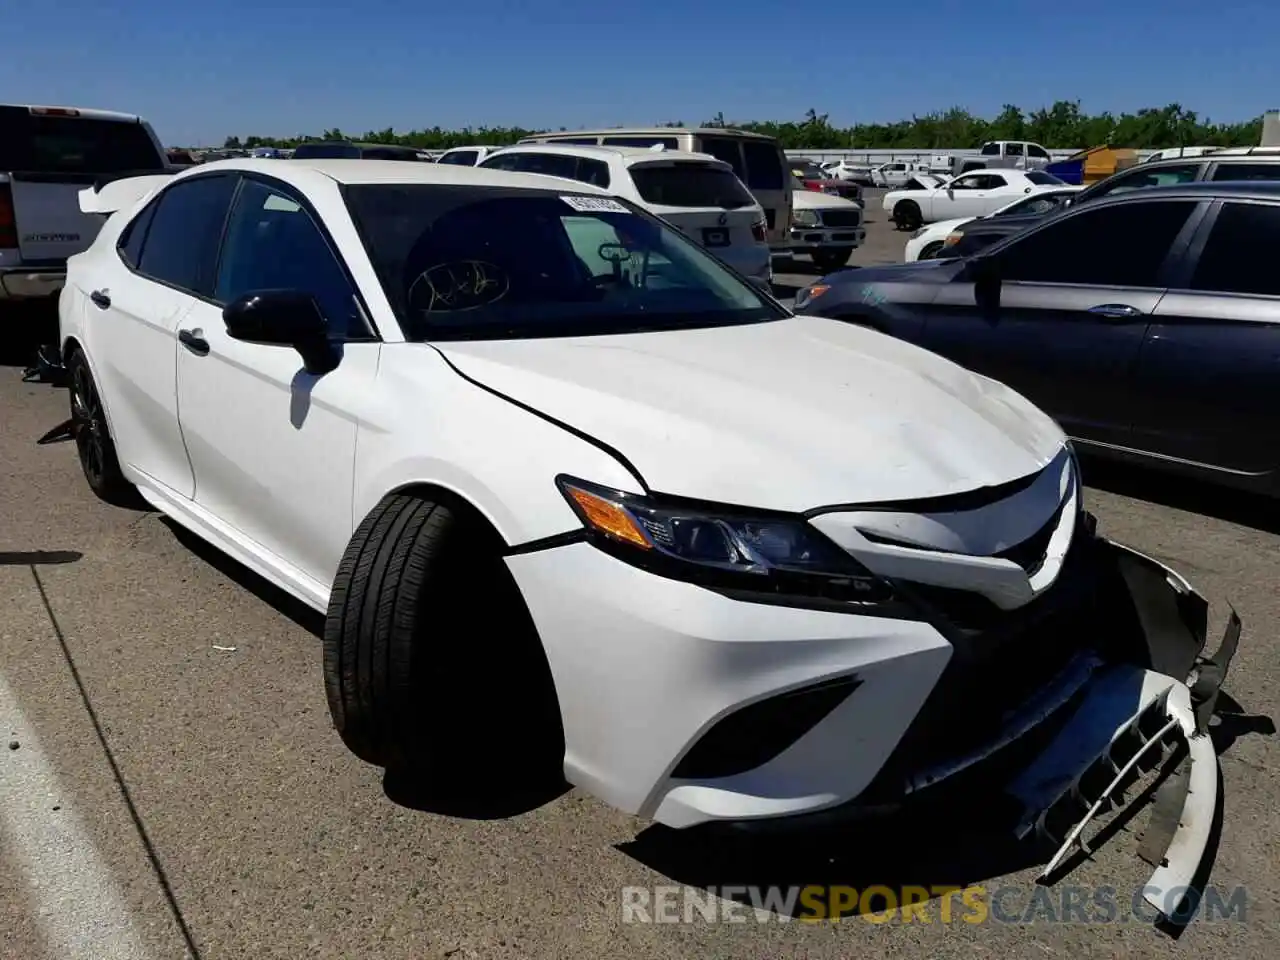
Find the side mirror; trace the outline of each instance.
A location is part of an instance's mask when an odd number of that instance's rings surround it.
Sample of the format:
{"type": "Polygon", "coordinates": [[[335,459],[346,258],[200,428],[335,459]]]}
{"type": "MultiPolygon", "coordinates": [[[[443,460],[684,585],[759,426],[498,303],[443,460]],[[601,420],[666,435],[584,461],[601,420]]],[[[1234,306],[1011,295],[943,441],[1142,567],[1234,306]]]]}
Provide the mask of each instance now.
{"type": "Polygon", "coordinates": [[[238,341],[274,346],[285,346],[295,348],[303,360],[305,370],[312,375],[320,376],[336,368],[340,355],[335,345],[329,341],[326,321],[317,301],[311,294],[297,290],[264,290],[247,293],[226,306],[223,311],[223,319],[229,336],[238,341]]]}
{"type": "Polygon", "coordinates": [[[998,311],[1000,304],[1001,280],[998,261],[988,256],[980,256],[970,260],[966,269],[967,277],[974,285],[974,296],[976,305],[984,312],[988,313],[998,311]]]}

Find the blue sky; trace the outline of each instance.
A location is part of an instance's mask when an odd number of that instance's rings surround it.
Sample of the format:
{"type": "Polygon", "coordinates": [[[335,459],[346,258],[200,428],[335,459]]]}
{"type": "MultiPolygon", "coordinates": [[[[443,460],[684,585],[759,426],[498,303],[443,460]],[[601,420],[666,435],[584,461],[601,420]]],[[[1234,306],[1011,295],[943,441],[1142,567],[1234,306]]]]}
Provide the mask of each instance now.
{"type": "Polygon", "coordinates": [[[553,2],[366,0],[341,5],[331,0],[215,0],[186,4],[172,0],[130,0],[124,3],[51,0],[10,4],[5,13],[0,88],[7,102],[93,106],[143,114],[167,144],[219,144],[227,134],[291,135],[336,125],[355,134],[369,129],[509,125],[544,128],[646,124],[679,119],[695,124],[722,111],[728,119],[798,119],[812,106],[838,124],[895,120],[956,105],[991,116],[1007,101],[1032,109],[1059,99],[1079,99],[1088,112],[1177,103],[1218,120],[1243,120],[1280,106],[1280,3],[1275,0],[1058,2],[999,0],[869,3],[771,3],[761,0],[557,0],[553,2]]]}

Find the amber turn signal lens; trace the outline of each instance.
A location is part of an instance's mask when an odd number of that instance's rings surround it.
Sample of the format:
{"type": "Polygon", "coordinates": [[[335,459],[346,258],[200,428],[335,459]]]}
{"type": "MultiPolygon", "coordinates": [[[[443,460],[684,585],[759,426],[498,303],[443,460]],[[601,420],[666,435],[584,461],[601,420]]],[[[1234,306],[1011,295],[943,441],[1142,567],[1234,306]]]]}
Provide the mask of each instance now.
{"type": "Polygon", "coordinates": [[[579,509],[585,520],[594,528],[602,533],[644,549],[652,549],[652,545],[629,514],[622,507],[603,498],[583,490],[566,484],[565,489],[579,509]]]}

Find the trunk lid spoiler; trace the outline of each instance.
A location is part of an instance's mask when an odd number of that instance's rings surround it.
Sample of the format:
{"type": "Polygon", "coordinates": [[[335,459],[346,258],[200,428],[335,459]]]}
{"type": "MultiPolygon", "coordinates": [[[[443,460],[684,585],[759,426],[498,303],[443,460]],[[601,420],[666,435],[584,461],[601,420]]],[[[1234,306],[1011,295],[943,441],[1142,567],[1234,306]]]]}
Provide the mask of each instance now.
{"type": "Polygon", "coordinates": [[[90,214],[109,215],[134,203],[158,189],[171,178],[176,171],[166,173],[135,176],[125,175],[121,177],[101,179],[91,187],[80,190],[78,196],[81,213],[90,214]]]}

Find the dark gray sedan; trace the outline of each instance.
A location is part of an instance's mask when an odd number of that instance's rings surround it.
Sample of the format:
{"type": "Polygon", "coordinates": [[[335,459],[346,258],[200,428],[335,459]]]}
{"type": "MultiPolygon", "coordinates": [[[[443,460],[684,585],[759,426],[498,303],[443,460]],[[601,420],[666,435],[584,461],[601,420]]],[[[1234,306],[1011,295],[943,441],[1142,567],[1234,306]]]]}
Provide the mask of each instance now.
{"type": "Polygon", "coordinates": [[[1280,495],[1280,273],[1274,258],[1280,247],[1280,183],[1209,183],[1132,191],[1069,209],[993,246],[976,257],[847,270],[820,279],[797,294],[795,312],[844,319],[914,342],[1013,387],[1058,419],[1065,430],[1089,450],[1280,495]]]}

